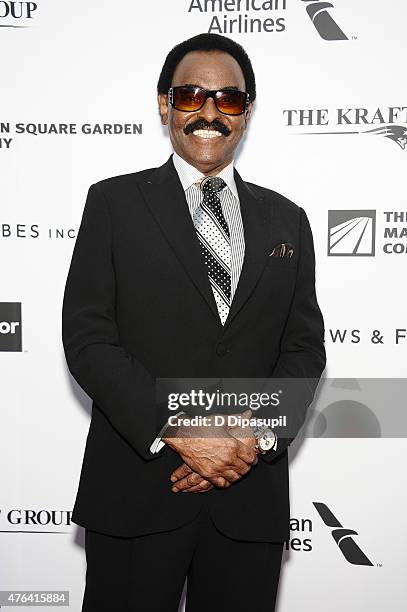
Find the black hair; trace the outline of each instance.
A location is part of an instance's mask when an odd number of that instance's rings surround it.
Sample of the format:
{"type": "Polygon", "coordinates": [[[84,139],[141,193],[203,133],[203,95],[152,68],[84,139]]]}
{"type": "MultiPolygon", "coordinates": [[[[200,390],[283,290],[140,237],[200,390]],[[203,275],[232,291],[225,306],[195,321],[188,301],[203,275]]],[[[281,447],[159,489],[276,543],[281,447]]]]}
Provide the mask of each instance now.
{"type": "Polygon", "coordinates": [[[187,53],[193,51],[208,51],[215,50],[224,51],[234,57],[241,67],[244,77],[246,86],[246,90],[250,95],[250,101],[253,102],[256,97],[256,89],[255,78],[251,62],[246,52],[240,44],[227,37],[216,34],[204,33],[195,36],[176,45],[168,54],[161,71],[157,85],[157,94],[167,94],[168,90],[171,86],[173,75],[178,64],[187,53]]]}

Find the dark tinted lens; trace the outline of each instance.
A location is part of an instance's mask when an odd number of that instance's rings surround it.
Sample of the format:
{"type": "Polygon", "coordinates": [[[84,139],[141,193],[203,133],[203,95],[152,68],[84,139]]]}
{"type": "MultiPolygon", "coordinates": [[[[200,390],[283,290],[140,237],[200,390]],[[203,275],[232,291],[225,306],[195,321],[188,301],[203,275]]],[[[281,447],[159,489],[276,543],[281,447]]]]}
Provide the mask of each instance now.
{"type": "Polygon", "coordinates": [[[217,92],[216,96],[216,100],[217,106],[219,111],[227,114],[236,115],[241,114],[245,110],[246,94],[243,92],[232,90],[226,90],[217,92]]]}
{"type": "Polygon", "coordinates": [[[193,111],[198,109],[202,105],[205,98],[205,92],[199,88],[191,87],[177,87],[173,89],[174,95],[174,104],[176,109],[184,111],[193,111]]]}

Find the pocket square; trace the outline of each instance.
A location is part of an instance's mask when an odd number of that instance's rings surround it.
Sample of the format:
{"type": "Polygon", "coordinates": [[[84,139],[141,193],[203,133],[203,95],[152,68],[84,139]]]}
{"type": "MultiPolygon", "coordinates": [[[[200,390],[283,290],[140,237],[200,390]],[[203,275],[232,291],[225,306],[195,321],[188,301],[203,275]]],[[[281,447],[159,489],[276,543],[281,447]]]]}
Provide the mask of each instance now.
{"type": "Polygon", "coordinates": [[[294,247],[291,243],[281,243],[277,245],[276,245],[273,249],[269,254],[269,256],[283,258],[292,258],[295,252],[294,247]]]}

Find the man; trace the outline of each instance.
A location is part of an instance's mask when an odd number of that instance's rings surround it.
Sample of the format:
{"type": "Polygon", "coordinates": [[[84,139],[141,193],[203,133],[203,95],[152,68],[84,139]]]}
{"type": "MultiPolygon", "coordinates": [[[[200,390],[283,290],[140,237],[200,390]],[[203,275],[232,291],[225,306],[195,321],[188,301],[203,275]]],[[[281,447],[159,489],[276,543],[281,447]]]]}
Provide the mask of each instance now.
{"type": "Polygon", "coordinates": [[[284,541],[289,538],[289,509],[287,448],[303,422],[325,364],[324,327],[315,292],[313,238],[305,210],[271,190],[243,181],[233,164],[235,150],[248,126],[256,95],[255,80],[250,60],[240,45],[221,35],[203,34],[177,45],[167,56],[158,83],[158,104],[162,124],[167,125],[174,152],[162,166],[101,181],[90,188],[68,275],[63,306],[63,340],[68,365],[72,375],[93,400],[91,421],[72,521],[86,528],[85,544],[87,569],[83,611],[126,610],[176,612],[187,576],[186,612],[242,610],[274,611],[284,541]],[[168,427],[169,413],[163,402],[156,402],[156,379],[270,379],[278,377],[301,381],[285,389],[292,430],[284,436],[281,429],[215,426],[213,410],[206,426],[187,427],[186,414],[178,414],[176,426],[168,427]]]}

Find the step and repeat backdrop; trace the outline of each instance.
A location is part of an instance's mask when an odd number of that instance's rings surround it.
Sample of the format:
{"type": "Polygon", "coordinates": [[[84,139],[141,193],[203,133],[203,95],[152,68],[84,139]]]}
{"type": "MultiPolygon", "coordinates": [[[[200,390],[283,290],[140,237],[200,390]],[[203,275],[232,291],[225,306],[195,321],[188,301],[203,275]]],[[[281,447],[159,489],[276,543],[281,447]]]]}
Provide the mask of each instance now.
{"type": "Polygon", "coordinates": [[[384,603],[393,612],[405,610],[407,549],[405,470],[407,453],[404,417],[407,365],[406,268],[407,256],[407,105],[405,71],[407,4],[402,0],[334,0],[330,3],[311,0],[154,0],[150,2],[91,0],[38,0],[34,2],[0,1],[0,253],[1,269],[0,312],[1,432],[0,455],[0,590],[69,591],[69,609],[80,612],[85,578],[84,531],[70,521],[90,418],[91,401],[69,376],[61,343],[61,311],[64,286],[88,188],[94,181],[163,164],[172,151],[166,128],[160,124],[155,87],[166,54],[177,43],[204,31],[227,35],[243,45],[252,60],[257,82],[255,110],[235,164],[243,178],[283,193],[306,210],[314,234],[318,301],[325,317],[327,366],[305,433],[290,447],[292,533],[284,554],[278,605],[279,612],[307,609],[319,611],[382,611],[384,603]]]}

